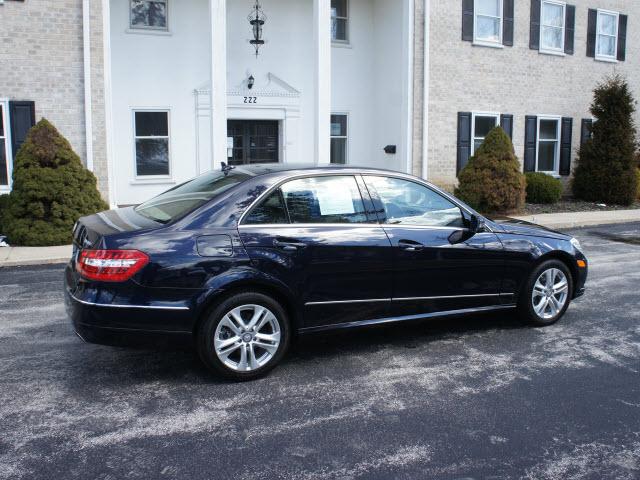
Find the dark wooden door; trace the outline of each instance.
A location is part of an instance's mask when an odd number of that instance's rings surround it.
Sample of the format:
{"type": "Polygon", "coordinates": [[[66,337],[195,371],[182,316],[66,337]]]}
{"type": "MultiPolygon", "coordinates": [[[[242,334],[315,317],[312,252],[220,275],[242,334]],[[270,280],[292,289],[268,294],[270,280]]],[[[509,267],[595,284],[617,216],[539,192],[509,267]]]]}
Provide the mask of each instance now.
{"type": "Polygon", "coordinates": [[[228,163],[232,165],[237,165],[261,163],[277,163],[279,160],[279,122],[268,120],[228,120],[228,136],[233,138],[233,154],[228,163]]]}

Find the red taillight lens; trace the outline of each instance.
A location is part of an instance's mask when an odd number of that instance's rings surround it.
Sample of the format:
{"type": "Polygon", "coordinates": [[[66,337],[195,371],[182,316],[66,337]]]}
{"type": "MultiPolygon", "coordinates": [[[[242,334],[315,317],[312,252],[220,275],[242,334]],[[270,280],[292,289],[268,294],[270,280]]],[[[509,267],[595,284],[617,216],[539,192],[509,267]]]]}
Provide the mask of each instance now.
{"type": "Polygon", "coordinates": [[[93,280],[111,282],[121,282],[127,280],[144,267],[149,261],[149,257],[144,253],[137,250],[86,250],[81,252],[77,262],[77,270],[83,277],[93,280]]]}

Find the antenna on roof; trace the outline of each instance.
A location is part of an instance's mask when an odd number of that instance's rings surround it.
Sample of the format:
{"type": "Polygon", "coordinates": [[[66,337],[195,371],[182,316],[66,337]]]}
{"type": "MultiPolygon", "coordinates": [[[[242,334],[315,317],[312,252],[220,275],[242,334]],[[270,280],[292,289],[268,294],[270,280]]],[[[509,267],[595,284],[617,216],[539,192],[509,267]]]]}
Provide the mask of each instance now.
{"type": "Polygon", "coordinates": [[[221,169],[224,175],[227,176],[229,172],[235,168],[235,166],[229,165],[224,162],[221,162],[221,169]]]}

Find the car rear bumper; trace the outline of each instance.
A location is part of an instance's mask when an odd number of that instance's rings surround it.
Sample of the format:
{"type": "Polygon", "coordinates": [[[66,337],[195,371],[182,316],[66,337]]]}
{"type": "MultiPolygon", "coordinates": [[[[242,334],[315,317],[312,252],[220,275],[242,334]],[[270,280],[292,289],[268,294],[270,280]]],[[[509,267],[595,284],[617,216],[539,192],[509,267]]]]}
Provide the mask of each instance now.
{"type": "Polygon", "coordinates": [[[67,313],[78,336],[87,342],[112,345],[122,345],[132,342],[137,343],[146,338],[155,343],[162,338],[182,340],[191,339],[196,317],[193,309],[189,307],[190,299],[177,299],[174,292],[169,299],[163,294],[153,297],[133,291],[118,292],[112,289],[82,282],[74,282],[74,272],[71,271],[72,267],[67,267],[65,274],[64,299],[67,313]]]}

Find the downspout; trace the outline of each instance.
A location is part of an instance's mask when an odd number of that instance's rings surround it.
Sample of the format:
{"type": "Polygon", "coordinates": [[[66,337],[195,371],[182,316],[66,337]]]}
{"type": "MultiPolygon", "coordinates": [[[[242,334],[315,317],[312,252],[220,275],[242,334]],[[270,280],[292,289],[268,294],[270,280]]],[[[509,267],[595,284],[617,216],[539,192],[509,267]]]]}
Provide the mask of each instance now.
{"type": "Polygon", "coordinates": [[[91,49],[90,0],[83,0],[83,42],[84,96],[85,130],[86,154],[86,166],[89,171],[94,171],[93,144],[92,121],[92,93],[91,70],[91,49]]]}
{"type": "Polygon", "coordinates": [[[423,125],[422,134],[423,138],[422,145],[422,177],[428,180],[428,158],[429,136],[429,114],[430,70],[430,51],[429,47],[430,43],[429,39],[430,29],[430,0],[424,0],[424,28],[423,81],[423,125]]]}

